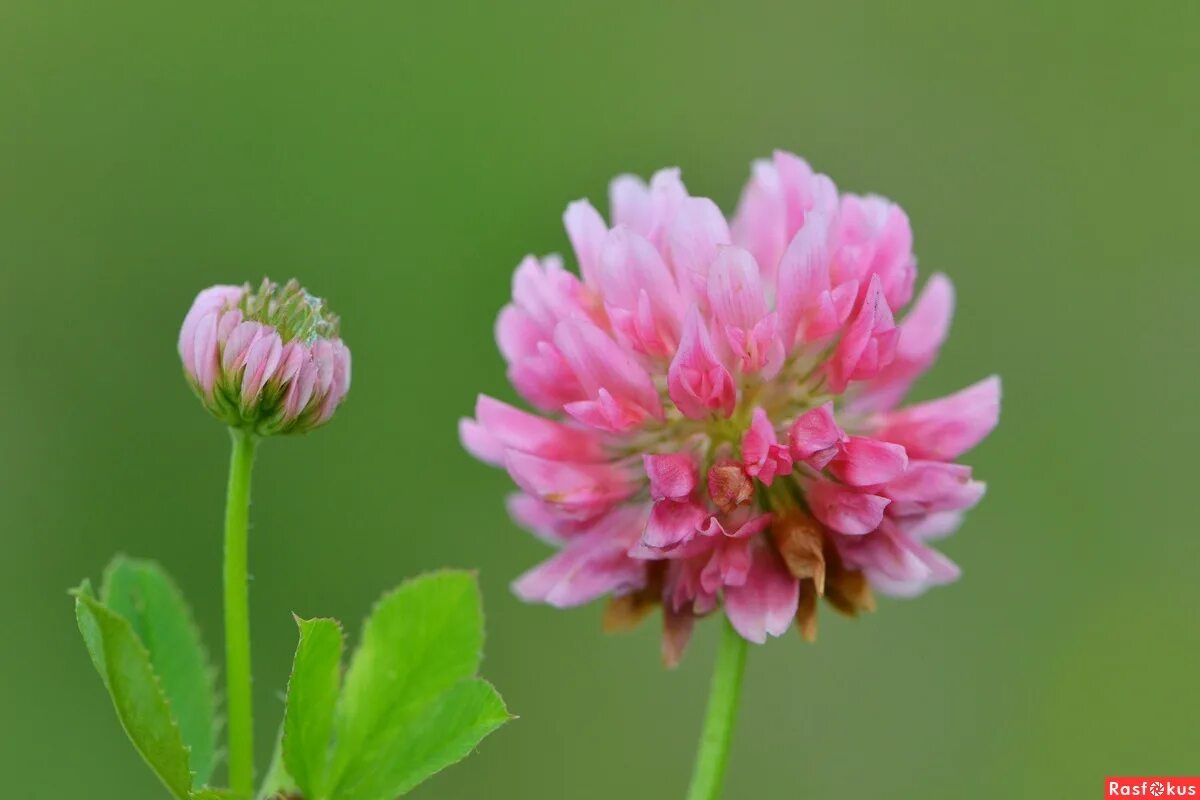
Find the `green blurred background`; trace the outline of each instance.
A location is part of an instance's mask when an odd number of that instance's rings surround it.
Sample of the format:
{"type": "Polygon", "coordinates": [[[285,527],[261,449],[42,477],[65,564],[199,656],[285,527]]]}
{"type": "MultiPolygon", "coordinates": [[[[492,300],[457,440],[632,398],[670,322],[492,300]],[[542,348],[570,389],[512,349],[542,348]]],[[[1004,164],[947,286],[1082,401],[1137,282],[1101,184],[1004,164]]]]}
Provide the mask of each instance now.
{"type": "Polygon", "coordinates": [[[67,590],[118,551],[160,559],[180,578],[215,654],[220,654],[220,525],[227,438],[186,390],[174,348],[178,326],[196,290],[213,283],[293,275],[333,301],[354,354],[354,389],[334,425],[308,437],[267,443],[256,474],[252,555],[258,734],[268,750],[296,635],[288,613],[338,615],[355,628],[374,597],[406,576],[446,564],[481,568],[489,618],[486,669],[521,719],[484,742],[475,756],[416,791],[418,798],[681,797],[700,721],[716,631],[705,625],[679,671],[659,667],[656,625],[620,638],[600,634],[598,606],[567,613],[519,604],[506,584],[547,550],[508,522],[501,505],[509,481],[461,452],[454,427],[480,390],[511,399],[491,329],[521,255],[567,249],[559,217],[568,200],[587,195],[602,204],[610,176],[679,164],[689,187],[731,209],[751,160],[781,146],[803,154],[846,189],[887,193],[911,213],[923,273],[949,271],[959,290],[959,316],[938,368],[918,389],[925,397],[1001,372],[1006,394],[1000,430],[968,458],[991,492],[947,550],[965,568],[962,582],[852,623],[826,615],[815,647],[791,636],[752,651],[728,797],[1099,797],[1103,775],[1200,772],[1200,537],[1195,523],[1198,361],[1199,3],[1016,3],[496,3],[294,2],[180,3],[5,0],[0,6],[0,331],[7,355],[0,387],[1,770],[5,797],[107,800],[164,796],[122,735],[75,630],[67,590]]]}

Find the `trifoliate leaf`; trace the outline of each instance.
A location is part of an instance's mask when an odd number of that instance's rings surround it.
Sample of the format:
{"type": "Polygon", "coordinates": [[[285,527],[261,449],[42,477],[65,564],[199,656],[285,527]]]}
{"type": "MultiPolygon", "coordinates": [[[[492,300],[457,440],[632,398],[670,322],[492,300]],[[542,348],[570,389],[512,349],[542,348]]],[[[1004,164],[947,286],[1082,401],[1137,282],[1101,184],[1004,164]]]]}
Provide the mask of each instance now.
{"type": "Polygon", "coordinates": [[[118,718],[136,749],[177,800],[189,800],[192,778],[187,751],[165,695],[152,666],[150,655],[128,621],[99,602],[93,594],[90,582],[85,581],[75,592],[77,623],[93,662],[111,696],[118,718]]]}
{"type": "Polygon", "coordinates": [[[165,571],[155,562],[118,556],[107,567],[101,591],[101,599],[105,606],[126,619],[149,653],[153,670],[158,677],[185,744],[190,748],[189,765],[194,774],[193,785],[204,785],[211,779],[217,748],[216,699],[214,685],[214,673],[183,595],[165,571]]]}
{"type": "Polygon", "coordinates": [[[465,758],[484,737],[511,719],[501,697],[489,683],[481,679],[470,679],[459,683],[429,703],[392,717],[392,727],[381,734],[377,755],[354,762],[344,774],[335,796],[341,800],[356,798],[383,800],[406,793],[437,772],[465,758]]]}
{"type": "Polygon", "coordinates": [[[439,770],[463,758],[485,736],[510,718],[500,698],[488,684],[474,679],[480,661],[483,636],[483,618],[478,588],[473,573],[442,571],[412,580],[381,599],[365,624],[360,645],[351,660],[337,714],[333,768],[329,783],[333,800],[391,800],[439,770]]]}
{"type": "Polygon", "coordinates": [[[300,638],[288,687],[282,746],[284,762],[290,775],[305,797],[326,798],[331,738],[340,681],[343,636],[340,624],[332,619],[297,620],[300,638]]]}

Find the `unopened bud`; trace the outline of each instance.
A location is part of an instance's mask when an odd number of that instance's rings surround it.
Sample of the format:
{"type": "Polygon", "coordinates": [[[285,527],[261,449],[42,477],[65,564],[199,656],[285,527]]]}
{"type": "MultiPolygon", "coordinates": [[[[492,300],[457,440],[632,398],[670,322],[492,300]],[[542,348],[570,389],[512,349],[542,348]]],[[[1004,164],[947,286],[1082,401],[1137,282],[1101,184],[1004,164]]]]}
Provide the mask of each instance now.
{"type": "Polygon", "coordinates": [[[304,432],[327,422],[344,398],[350,386],[350,352],[339,336],[339,319],[326,308],[324,301],[309,294],[293,280],[282,287],[265,279],[256,291],[246,286],[214,286],[199,293],[181,327],[178,348],[186,376],[205,407],[226,425],[264,435],[304,432]]]}

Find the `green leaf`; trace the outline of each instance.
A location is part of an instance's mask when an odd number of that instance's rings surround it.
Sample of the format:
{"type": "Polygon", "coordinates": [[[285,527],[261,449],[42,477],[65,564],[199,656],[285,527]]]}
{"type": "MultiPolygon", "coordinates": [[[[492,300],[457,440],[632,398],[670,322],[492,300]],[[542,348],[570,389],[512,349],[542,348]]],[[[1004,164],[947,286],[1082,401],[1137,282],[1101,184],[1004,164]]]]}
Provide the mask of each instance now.
{"type": "Polygon", "coordinates": [[[104,605],[127,620],[149,653],[153,670],[158,677],[185,744],[190,748],[189,763],[196,785],[206,784],[211,778],[216,758],[217,742],[216,702],[214,684],[215,673],[211,666],[189,609],[180,591],[164,570],[155,562],[116,556],[106,569],[100,597],[104,605]]]}
{"type": "Polygon", "coordinates": [[[190,796],[190,800],[249,800],[246,796],[229,789],[216,789],[207,788],[192,792],[190,796]]]}
{"type": "Polygon", "coordinates": [[[187,751],[165,695],[151,664],[150,655],[127,620],[103,605],[95,598],[90,583],[86,581],[74,592],[78,625],[94,664],[108,690],[121,723],[134,746],[176,799],[188,800],[192,784],[187,751]]]}
{"type": "Polygon", "coordinates": [[[473,679],[480,661],[483,636],[482,608],[474,574],[446,570],[414,579],[381,599],[365,624],[361,643],[350,662],[335,725],[335,747],[331,797],[341,800],[390,800],[444,767],[463,758],[485,736],[510,717],[491,685],[473,679]]]}
{"type": "Polygon", "coordinates": [[[458,684],[429,703],[393,718],[393,727],[380,737],[378,757],[357,762],[345,773],[335,796],[340,799],[365,798],[384,800],[406,793],[437,772],[465,758],[482,739],[511,718],[500,696],[487,681],[471,678],[458,684]]]}
{"type": "Polygon", "coordinates": [[[303,620],[297,617],[300,637],[288,686],[282,746],[284,761],[288,772],[306,797],[319,798],[327,796],[326,783],[329,765],[330,741],[337,702],[344,640],[340,624],[334,619],[303,620]]]}

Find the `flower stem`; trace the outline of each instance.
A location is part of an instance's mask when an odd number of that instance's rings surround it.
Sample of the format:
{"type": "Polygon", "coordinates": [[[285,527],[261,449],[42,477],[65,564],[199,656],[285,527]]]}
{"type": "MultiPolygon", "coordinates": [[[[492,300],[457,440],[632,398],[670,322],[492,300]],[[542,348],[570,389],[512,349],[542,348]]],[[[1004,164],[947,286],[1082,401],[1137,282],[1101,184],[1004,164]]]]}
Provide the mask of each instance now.
{"type": "Polygon", "coordinates": [[[705,722],[687,800],[720,800],[740,697],[747,650],[747,643],[726,619],[716,665],[713,673],[705,722]]]}
{"type": "Polygon", "coordinates": [[[232,448],[227,494],[225,526],[224,579],[226,669],[226,686],[229,782],[235,792],[249,795],[253,792],[254,770],[254,755],[248,585],[248,524],[251,476],[256,443],[253,433],[231,428],[232,448]]]}

